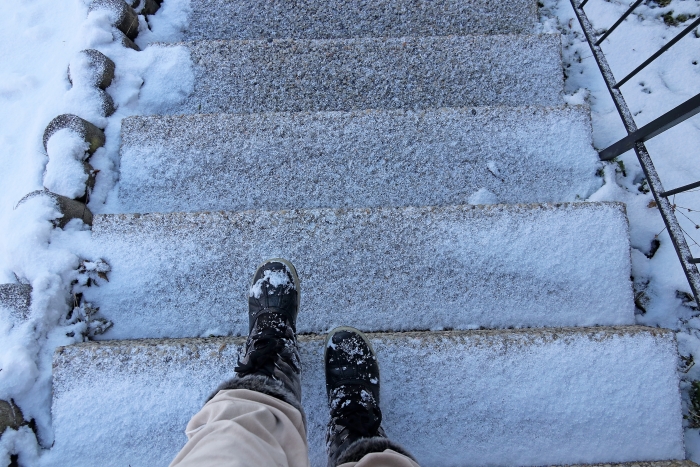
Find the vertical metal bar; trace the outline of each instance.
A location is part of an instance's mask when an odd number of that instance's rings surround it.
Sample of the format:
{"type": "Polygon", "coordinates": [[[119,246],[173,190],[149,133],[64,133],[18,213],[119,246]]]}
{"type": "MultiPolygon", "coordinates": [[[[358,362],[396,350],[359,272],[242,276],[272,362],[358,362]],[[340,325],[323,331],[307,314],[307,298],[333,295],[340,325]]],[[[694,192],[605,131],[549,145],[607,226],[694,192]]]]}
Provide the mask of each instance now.
{"type": "MultiPolygon", "coordinates": [[[[643,142],[635,143],[634,149],[669,234],[697,303],[700,304],[700,274],[697,267],[692,261],[692,255],[685,239],[684,233],[678,222],[669,199],[660,195],[664,190],[660,179],[646,148],[643,142]]],[[[635,132],[637,127],[632,115],[620,91],[615,86],[615,79],[600,46],[596,45],[593,40],[594,30],[584,11],[577,7],[574,0],[570,0],[580,24],[605,81],[606,85],[624,124],[628,134],[635,132]]]]}
{"type": "Polygon", "coordinates": [[[594,36],[594,29],[584,12],[575,6],[576,0],[570,0],[574,7],[574,11],[581,26],[601,72],[611,95],[614,103],[622,119],[628,134],[636,131],[637,127],[632,115],[628,108],[620,91],[615,86],[616,81],[603,52],[599,45],[595,45],[593,40],[594,36]]]}
{"type": "Polygon", "coordinates": [[[601,38],[599,38],[595,45],[600,45],[619,25],[645,0],[637,0],[618,20],[618,21],[613,24],[606,32],[601,38]]]}

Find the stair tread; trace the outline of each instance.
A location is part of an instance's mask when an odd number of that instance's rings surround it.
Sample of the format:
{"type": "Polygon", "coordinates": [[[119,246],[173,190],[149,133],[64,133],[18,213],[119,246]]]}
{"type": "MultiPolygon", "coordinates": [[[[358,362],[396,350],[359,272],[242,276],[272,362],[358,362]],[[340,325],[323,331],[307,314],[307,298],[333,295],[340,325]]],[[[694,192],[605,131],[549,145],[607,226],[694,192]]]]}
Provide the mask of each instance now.
{"type": "Polygon", "coordinates": [[[315,40],[234,41],[198,41],[179,44],[189,49],[194,71],[194,91],[182,104],[171,109],[169,113],[257,113],[261,112],[375,109],[418,109],[480,105],[560,105],[563,86],[560,36],[551,34],[537,35],[515,35],[379,38],[315,40]]]}
{"type": "Polygon", "coordinates": [[[272,1],[266,0],[201,0],[192,3],[188,26],[183,35],[187,40],[206,39],[232,39],[293,38],[320,39],[360,37],[381,37],[422,36],[497,33],[519,33],[533,31],[537,17],[536,1],[531,0],[513,0],[506,2],[494,2],[487,0],[435,0],[428,2],[417,0],[386,0],[367,2],[340,0],[309,0],[290,2],[283,0],[272,1]]]}
{"type": "MultiPolygon", "coordinates": [[[[375,334],[370,336],[381,366],[383,422],[389,436],[409,449],[422,465],[545,465],[683,458],[684,454],[675,338],[671,330],[631,327],[375,334]]],[[[53,465],[166,465],[185,442],[184,426],[216,385],[231,377],[242,338],[118,341],[80,344],[58,349],[54,357],[54,393],[53,416],[56,441],[49,455],[53,465]],[[88,440],[79,433],[91,433],[88,440]]],[[[322,366],[323,336],[300,336],[300,349],[303,365],[303,402],[307,414],[310,455],[313,466],[325,466],[324,429],[328,419],[322,366]]]]}
{"type": "Polygon", "coordinates": [[[342,322],[368,331],[454,328],[598,325],[630,324],[634,322],[627,218],[622,203],[573,203],[569,204],[422,207],[97,215],[94,219],[91,254],[112,264],[108,282],[84,290],[84,299],[100,308],[100,312],[115,323],[106,338],[169,337],[247,334],[246,295],[254,269],[267,258],[284,257],[296,264],[301,280],[303,313],[298,326],[301,332],[324,332],[342,322]]]}
{"type": "Polygon", "coordinates": [[[601,183],[595,175],[600,160],[591,145],[589,108],[577,107],[500,107],[448,108],[419,111],[370,111],[254,114],[248,115],[215,114],[201,115],[134,117],[123,120],[118,206],[113,212],[163,212],[178,211],[360,207],[461,204],[480,190],[487,190],[494,202],[517,203],[573,201],[587,198],[601,183]]]}

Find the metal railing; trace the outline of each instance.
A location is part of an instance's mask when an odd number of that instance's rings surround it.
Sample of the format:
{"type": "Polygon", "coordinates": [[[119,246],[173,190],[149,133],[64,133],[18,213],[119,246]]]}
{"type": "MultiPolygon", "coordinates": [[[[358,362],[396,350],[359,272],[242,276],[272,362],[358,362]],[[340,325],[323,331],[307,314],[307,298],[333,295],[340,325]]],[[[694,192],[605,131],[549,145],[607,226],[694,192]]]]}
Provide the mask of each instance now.
{"type": "Polygon", "coordinates": [[[628,134],[629,135],[599,152],[601,160],[610,160],[629,150],[634,149],[678,256],[696,301],[700,306],[700,274],[696,265],[700,262],[700,258],[693,258],[683,231],[675,214],[675,206],[668,198],[673,195],[700,187],[700,181],[665,191],[644,142],[660,134],[700,112],[700,93],[692,98],[639,129],[638,128],[620,90],[622,86],[700,24],[700,18],[694,21],[681,32],[621,80],[617,82],[614,76],[600,45],[644,0],[636,0],[624,14],[600,37],[596,39],[596,33],[583,8],[588,1],[570,0],[576,15],[612,98],[628,134]]]}

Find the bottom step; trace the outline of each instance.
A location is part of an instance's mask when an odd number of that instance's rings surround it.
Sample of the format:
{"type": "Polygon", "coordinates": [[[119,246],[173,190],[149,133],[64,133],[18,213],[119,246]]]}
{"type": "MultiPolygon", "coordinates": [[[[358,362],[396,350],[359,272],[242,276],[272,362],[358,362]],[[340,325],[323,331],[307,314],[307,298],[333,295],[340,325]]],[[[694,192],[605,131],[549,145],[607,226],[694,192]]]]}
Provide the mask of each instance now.
{"type": "MultiPolygon", "coordinates": [[[[677,351],[673,332],[643,327],[601,327],[503,331],[460,331],[370,334],[371,340],[378,355],[382,379],[382,405],[385,429],[391,438],[409,448],[423,467],[467,465],[544,465],[677,459],[684,457],[680,400],[676,369],[677,351]]],[[[99,465],[140,466],[167,465],[185,443],[184,426],[211,390],[232,374],[243,338],[211,338],[167,340],[111,341],[58,348],[54,358],[54,386],[53,417],[56,444],[45,458],[46,465],[99,465]]],[[[320,467],[326,464],[324,436],[327,412],[323,374],[323,336],[300,336],[303,377],[304,405],[307,412],[311,465],[320,467]]]]}

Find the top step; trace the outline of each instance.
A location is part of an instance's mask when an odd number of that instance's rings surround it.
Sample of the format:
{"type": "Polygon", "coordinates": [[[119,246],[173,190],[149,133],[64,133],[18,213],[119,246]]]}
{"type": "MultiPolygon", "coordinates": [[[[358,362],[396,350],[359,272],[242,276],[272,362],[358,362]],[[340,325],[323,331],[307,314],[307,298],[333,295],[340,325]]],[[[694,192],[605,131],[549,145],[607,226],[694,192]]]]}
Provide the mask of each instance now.
{"type": "Polygon", "coordinates": [[[192,3],[188,28],[185,32],[185,40],[214,39],[250,39],[285,38],[318,39],[370,37],[428,36],[451,35],[521,33],[532,31],[536,20],[537,9],[535,0],[511,0],[507,2],[495,2],[488,0],[376,0],[371,2],[339,0],[304,0],[292,2],[285,0],[200,0],[192,3]]]}

